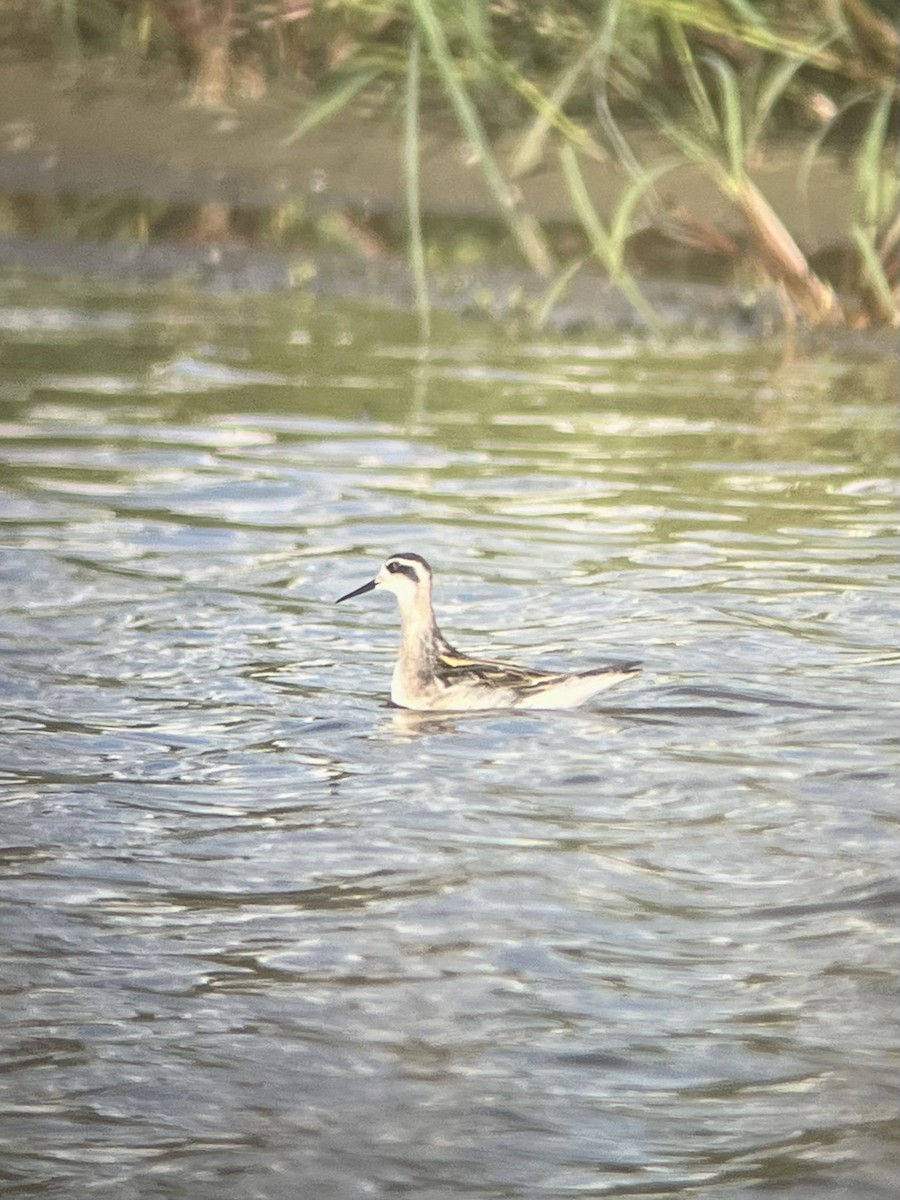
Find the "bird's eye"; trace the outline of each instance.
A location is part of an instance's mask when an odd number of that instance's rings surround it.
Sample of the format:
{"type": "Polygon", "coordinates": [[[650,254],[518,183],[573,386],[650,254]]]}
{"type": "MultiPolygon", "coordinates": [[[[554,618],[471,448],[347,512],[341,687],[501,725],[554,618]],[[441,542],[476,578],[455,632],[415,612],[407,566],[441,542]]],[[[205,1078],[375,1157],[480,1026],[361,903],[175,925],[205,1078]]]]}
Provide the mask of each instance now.
{"type": "Polygon", "coordinates": [[[389,561],[386,565],[388,571],[392,573],[397,573],[401,568],[400,564],[394,561],[389,561]]]}

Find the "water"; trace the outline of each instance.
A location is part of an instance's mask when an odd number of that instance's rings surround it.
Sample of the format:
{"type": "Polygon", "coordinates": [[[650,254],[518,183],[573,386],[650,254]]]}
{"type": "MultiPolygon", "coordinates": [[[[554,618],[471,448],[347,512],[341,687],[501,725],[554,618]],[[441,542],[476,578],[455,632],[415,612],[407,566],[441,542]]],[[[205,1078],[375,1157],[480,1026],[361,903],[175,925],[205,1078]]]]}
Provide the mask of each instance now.
{"type": "Polygon", "coordinates": [[[556,1198],[609,1196],[876,1200],[896,1194],[898,1025],[896,452],[893,363],[791,357],[775,347],[516,342],[478,326],[446,324],[426,359],[406,318],[289,300],[96,293],[8,280],[0,288],[2,447],[2,1070],[1,1178],[14,1196],[149,1198],[556,1198]],[[441,625],[463,648],[563,668],[641,657],[645,673],[578,712],[417,717],[386,705],[397,621],[391,597],[375,593],[335,609],[333,599],[368,579],[387,552],[420,551],[436,565],[441,625]]]}

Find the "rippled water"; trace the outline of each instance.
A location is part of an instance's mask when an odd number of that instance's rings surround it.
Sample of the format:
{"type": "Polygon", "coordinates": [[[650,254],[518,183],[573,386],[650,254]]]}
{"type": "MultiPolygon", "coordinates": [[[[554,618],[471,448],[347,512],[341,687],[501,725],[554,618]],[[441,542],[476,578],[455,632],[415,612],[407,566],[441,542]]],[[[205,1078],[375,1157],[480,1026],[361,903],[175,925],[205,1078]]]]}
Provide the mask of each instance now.
{"type": "Polygon", "coordinates": [[[250,1198],[666,1196],[866,1200],[894,1195],[897,1181],[898,911],[896,452],[893,363],[793,358],[778,349],[526,341],[449,323],[424,357],[405,318],[275,299],[91,294],[8,281],[0,287],[2,454],[2,1095],[0,1178],[16,1196],[250,1198]],[[562,668],[641,657],[645,673],[578,712],[414,717],[386,704],[398,617],[383,593],[334,608],[333,598],[368,579],[386,553],[411,549],[434,562],[441,625],[464,648],[562,668]]]}

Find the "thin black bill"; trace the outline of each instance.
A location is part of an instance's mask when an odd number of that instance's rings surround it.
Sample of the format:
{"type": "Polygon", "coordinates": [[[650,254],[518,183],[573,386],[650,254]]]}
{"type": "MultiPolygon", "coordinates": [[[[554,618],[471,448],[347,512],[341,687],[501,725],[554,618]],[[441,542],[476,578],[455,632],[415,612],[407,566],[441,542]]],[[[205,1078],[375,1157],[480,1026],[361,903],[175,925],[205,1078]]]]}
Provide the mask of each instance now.
{"type": "Polygon", "coordinates": [[[360,587],[338,598],[334,603],[339,603],[373,590],[376,586],[376,581],[373,579],[360,587]]]}

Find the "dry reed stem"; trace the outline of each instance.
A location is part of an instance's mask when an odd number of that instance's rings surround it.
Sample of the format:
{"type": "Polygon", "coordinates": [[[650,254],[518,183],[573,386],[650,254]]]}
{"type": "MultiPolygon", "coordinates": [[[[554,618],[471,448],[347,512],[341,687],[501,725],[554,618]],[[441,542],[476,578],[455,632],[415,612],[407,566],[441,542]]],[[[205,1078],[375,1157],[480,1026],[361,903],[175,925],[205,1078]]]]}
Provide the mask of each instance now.
{"type": "Polygon", "coordinates": [[[733,198],[743,214],[754,237],[756,251],[769,274],[784,285],[792,299],[812,323],[818,324],[840,320],[843,315],[833,290],[812,271],[805,257],[784,225],[759,190],[747,179],[731,187],[733,198]]]}

